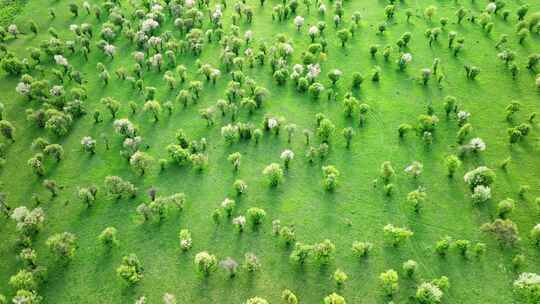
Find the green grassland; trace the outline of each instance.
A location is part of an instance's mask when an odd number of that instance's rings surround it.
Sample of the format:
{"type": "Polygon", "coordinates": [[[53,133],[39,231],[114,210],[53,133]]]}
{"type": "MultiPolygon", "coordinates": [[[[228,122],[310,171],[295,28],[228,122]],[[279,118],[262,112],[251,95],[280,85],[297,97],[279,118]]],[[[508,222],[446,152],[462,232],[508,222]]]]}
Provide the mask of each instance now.
{"type": "MultiPolygon", "coordinates": [[[[48,280],[38,289],[45,303],[132,303],[143,294],[153,303],[159,303],[165,291],[175,294],[180,303],[239,303],[258,295],[273,303],[281,303],[281,291],[287,287],[296,293],[301,303],[321,303],[325,296],[336,291],[352,303],[388,303],[379,286],[379,274],[391,268],[400,272],[400,289],[393,299],[394,303],[413,303],[417,284],[446,275],[452,284],[444,296],[443,303],[524,303],[512,290],[512,283],[522,271],[540,273],[540,249],[531,244],[528,233],[540,220],[540,207],[534,201],[540,194],[540,140],[538,125],[533,123],[530,136],[516,144],[508,144],[507,128],[525,121],[532,112],[540,112],[540,97],[535,85],[536,74],[525,68],[527,56],[540,49],[540,36],[533,34],[520,45],[515,35],[515,11],[522,1],[505,1],[512,14],[507,22],[495,14],[493,31],[489,34],[467,20],[458,26],[454,13],[461,5],[479,15],[488,1],[406,0],[396,4],[399,9],[383,35],[377,34],[377,25],[384,20],[385,1],[344,1],[345,16],[339,29],[348,27],[353,12],[358,11],[364,16],[352,39],[342,48],[332,21],[332,3],[324,1],[330,10],[324,17],[300,4],[298,14],[307,18],[304,26],[297,32],[292,18],[282,22],[271,19],[272,7],[282,1],[270,0],[262,7],[254,0],[245,1],[254,8],[253,24],[239,21],[240,31],[253,30],[253,47],[262,42],[273,44],[277,33],[284,33],[293,41],[294,53],[289,63],[298,63],[311,42],[306,32],[310,24],[326,20],[327,60],[321,63],[322,72],[318,79],[328,88],[332,86],[325,73],[337,67],[344,74],[336,86],[337,100],[328,102],[326,94],[317,101],[295,90],[292,80],[279,87],[273,79],[269,64],[244,69],[245,74],[270,91],[269,99],[252,116],[242,109],[236,121],[251,122],[260,128],[265,114],[280,116],[299,127],[289,144],[284,130],[278,137],[265,132],[259,144],[247,140],[228,145],[221,136],[221,128],[232,120],[217,113],[214,125],[208,126],[198,113],[201,108],[213,106],[224,94],[230,76],[220,63],[221,47],[218,42],[205,43],[201,55],[177,55],[178,63],[188,67],[189,80],[205,80],[197,71],[197,60],[221,68],[222,76],[215,85],[205,82],[200,101],[185,108],[176,103],[171,116],[164,111],[156,124],[147,112],[130,113],[128,101],[136,101],[142,109],[144,96],[113,76],[106,87],[97,76],[96,64],[101,61],[111,73],[120,67],[132,68],[134,46],[124,37],[116,39],[117,53],[113,61],[94,48],[102,21],[82,11],[76,19],[69,13],[68,1],[29,1],[14,20],[23,34],[17,39],[6,38],[5,47],[20,58],[28,56],[28,47],[36,47],[49,36],[46,29],[54,27],[62,39],[74,39],[70,24],[92,23],[95,35],[88,63],[80,53],[65,55],[74,68],[83,73],[89,98],[84,104],[89,114],[75,121],[68,135],[58,138],[26,120],[25,109],[40,107],[39,101],[28,102],[14,91],[20,78],[3,73],[0,77],[0,97],[5,106],[4,118],[16,127],[14,144],[6,139],[6,161],[0,173],[2,189],[10,206],[31,205],[34,192],[42,198],[47,221],[34,240],[39,264],[48,267],[48,280]],[[141,177],[119,153],[123,139],[114,133],[113,120],[100,99],[109,96],[123,103],[118,116],[135,122],[154,159],[169,158],[165,146],[175,142],[175,134],[181,127],[191,139],[207,138],[208,166],[201,172],[171,164],[162,172],[157,164],[141,177]],[[459,128],[454,117],[446,118],[442,102],[446,95],[456,96],[460,108],[471,113],[472,137],[480,137],[488,144],[485,152],[465,157],[454,178],[446,177],[445,156],[457,153],[456,133],[459,128]],[[327,266],[310,259],[302,268],[289,260],[291,249],[271,233],[273,219],[279,219],[283,225],[294,225],[298,242],[313,243],[331,239],[337,250],[327,266]],[[220,259],[230,256],[241,262],[246,251],[256,253],[262,264],[261,271],[251,274],[243,270],[232,280],[220,269],[207,278],[198,273],[192,259],[200,250],[216,254],[220,259]],[[496,218],[496,203],[508,196],[518,204],[509,218],[518,225],[522,240],[513,248],[504,247],[478,227],[496,218]],[[183,192],[187,198],[183,211],[172,211],[164,221],[140,223],[135,210],[138,204],[147,200],[146,189],[157,186],[159,196],[183,192]],[[268,213],[262,226],[238,234],[228,220],[216,226],[210,215],[227,196],[238,202],[234,214],[242,214],[250,207],[261,207],[268,213]],[[138,198],[114,201],[100,188],[95,205],[87,209],[76,196],[78,187],[95,184],[102,188],[105,176],[118,175],[139,187],[138,198]],[[337,127],[330,141],[329,157],[310,164],[305,158],[306,145],[301,132],[304,128],[315,132],[315,114],[324,113],[337,127]],[[497,175],[489,202],[474,207],[462,174],[482,164],[494,169],[497,175]],[[58,163],[47,158],[45,178],[38,178],[26,163],[35,153],[30,145],[38,135],[63,145],[66,157],[58,163]],[[433,253],[435,242],[445,236],[488,244],[484,257],[464,259],[453,247],[445,259],[433,253]],[[400,140],[396,129],[402,123],[416,124],[418,115],[425,113],[430,103],[440,120],[429,148],[413,131],[400,140]],[[77,235],[79,247],[73,260],[65,266],[51,254],[44,242],[51,234],[68,231],[77,235]],[[357,112],[351,119],[344,116],[342,101],[350,86],[354,71],[367,77],[360,89],[352,91],[355,97],[371,106],[364,126],[359,125],[357,112]],[[134,252],[144,265],[144,278],[132,288],[118,278],[115,271],[123,256],[134,252]],[[280,163],[280,153],[287,148],[297,153],[279,186],[271,188],[261,171],[272,162],[280,163]],[[515,51],[521,71],[515,81],[493,47],[502,33],[510,36],[507,47],[515,51]],[[391,161],[397,172],[395,193],[388,198],[374,182],[384,161],[391,161]],[[383,228],[387,223],[410,228],[415,235],[397,249],[384,243],[383,228]],[[406,31],[413,35],[407,51],[414,57],[406,71],[399,71],[396,62],[400,55],[394,42],[406,31]],[[420,68],[431,67],[434,58],[440,58],[444,79],[439,86],[433,77],[426,87],[419,82],[420,68]],[[332,192],[323,190],[321,166],[331,164],[341,172],[337,188],[332,192]],[[422,184],[429,195],[420,214],[413,212],[405,196],[422,184]],[[107,226],[117,227],[120,245],[107,251],[96,237],[107,226]],[[453,30],[466,39],[463,51],[456,58],[447,47],[447,33],[453,30]],[[424,31],[437,25],[440,17],[450,18],[438,41],[429,46],[424,31]],[[365,260],[354,256],[351,247],[354,240],[373,242],[374,250],[365,260]],[[193,248],[186,252],[179,250],[179,229],[189,229],[193,237],[193,248]],[[411,280],[402,275],[401,264],[410,258],[420,263],[417,275],[411,280]],[[414,160],[422,162],[425,170],[418,179],[410,179],[402,170],[414,160]],[[369,45],[393,46],[390,60],[385,61],[380,53],[373,58],[369,55],[369,45]],[[98,139],[96,155],[83,152],[79,142],[84,135],[98,139]],[[55,179],[63,188],[54,199],[41,184],[43,179],[55,179]],[[510,123],[505,118],[505,107],[514,99],[523,105],[510,123]],[[337,288],[331,276],[338,267],[351,277],[343,287],[337,288]],[[226,157],[237,150],[244,156],[239,171],[235,173],[226,157]],[[465,78],[464,63],[480,67],[482,71],[475,81],[465,78]],[[245,180],[249,188],[246,194],[237,198],[232,185],[237,178],[245,180]],[[340,129],[351,126],[357,132],[347,150],[340,129]],[[512,257],[523,253],[527,259],[521,269],[513,269],[512,257]],[[381,67],[381,82],[370,82],[369,74],[375,66],[381,67]],[[422,15],[428,5],[439,7],[432,22],[422,15]],[[34,19],[41,31],[35,36],[28,31],[28,21],[34,19]],[[97,109],[102,110],[104,121],[95,125],[92,114],[97,109]],[[506,172],[498,166],[507,157],[513,158],[506,172]],[[522,184],[532,189],[522,198],[517,194],[522,184]],[[404,12],[409,7],[417,13],[408,23],[404,12]],[[100,134],[106,134],[112,145],[107,151],[100,134]],[[55,8],[57,17],[50,20],[47,9],[55,8]]],[[[23,266],[17,258],[17,231],[12,220],[1,218],[0,223],[0,293],[10,297],[16,292],[8,285],[9,278],[23,266]]],[[[163,80],[163,72],[145,71],[144,84],[158,88],[156,99],[161,102],[173,100],[185,83],[170,91],[163,80]]],[[[223,17],[226,33],[231,25],[233,1],[229,1],[223,17]]],[[[170,29],[177,40],[183,38],[168,19],[161,30],[170,29]]],[[[530,13],[540,10],[540,2],[530,1],[530,13]]],[[[122,0],[127,17],[134,7],[122,0]]],[[[42,65],[53,68],[54,62],[47,58],[42,65]]],[[[46,77],[55,82],[46,67],[46,77]]],[[[74,85],[66,80],[66,89],[74,85]]],[[[204,28],[210,27],[205,16],[204,28]]]]}

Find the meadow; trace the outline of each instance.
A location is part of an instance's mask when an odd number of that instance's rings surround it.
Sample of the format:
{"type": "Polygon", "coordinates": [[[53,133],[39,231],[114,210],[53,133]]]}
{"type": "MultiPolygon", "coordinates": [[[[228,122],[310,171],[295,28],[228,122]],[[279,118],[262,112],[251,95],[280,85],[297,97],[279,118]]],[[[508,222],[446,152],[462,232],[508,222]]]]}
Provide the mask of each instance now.
{"type": "Polygon", "coordinates": [[[0,157],[0,303],[326,303],[540,303],[540,139],[537,115],[540,110],[540,79],[536,67],[540,61],[540,2],[511,0],[405,0],[401,1],[319,0],[226,0],[0,1],[0,135],[0,157]]]}

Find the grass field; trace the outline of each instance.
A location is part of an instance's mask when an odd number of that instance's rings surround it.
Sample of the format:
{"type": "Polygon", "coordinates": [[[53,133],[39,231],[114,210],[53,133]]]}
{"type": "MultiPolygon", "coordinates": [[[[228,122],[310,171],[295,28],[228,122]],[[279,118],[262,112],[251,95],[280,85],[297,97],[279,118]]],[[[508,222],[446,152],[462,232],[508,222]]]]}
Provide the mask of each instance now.
{"type": "MultiPolygon", "coordinates": [[[[532,122],[529,136],[510,145],[506,129],[526,121],[531,113],[540,111],[540,95],[535,83],[536,73],[525,68],[528,55],[540,51],[540,36],[533,33],[520,45],[516,36],[516,11],[523,1],[505,1],[511,16],[505,22],[500,13],[492,15],[493,29],[491,34],[467,20],[456,23],[455,11],[462,6],[479,16],[489,2],[485,1],[406,0],[396,4],[397,9],[384,34],[378,34],[377,26],[386,20],[384,13],[387,1],[343,1],[344,17],[337,30],[333,24],[333,2],[323,0],[329,11],[322,17],[313,4],[309,13],[301,2],[296,14],[305,17],[305,24],[297,31],[292,17],[284,21],[272,20],[272,7],[283,1],[268,0],[262,8],[256,0],[245,1],[253,8],[253,23],[239,20],[240,38],[247,29],[253,31],[253,48],[265,41],[271,47],[280,32],[289,37],[295,50],[287,65],[290,72],[311,43],[307,28],[319,21],[326,21],[327,57],[318,80],[328,89],[333,87],[326,74],[334,68],[344,72],[335,86],[336,100],[327,100],[325,92],[318,101],[296,90],[292,80],[281,86],[273,78],[268,58],[264,66],[244,67],[243,72],[269,91],[268,99],[251,115],[241,108],[236,121],[250,122],[260,129],[265,114],[281,116],[298,127],[289,144],[283,128],[278,137],[266,131],[257,145],[253,140],[228,144],[221,135],[221,127],[231,123],[230,113],[223,117],[216,111],[214,124],[208,127],[198,110],[213,106],[223,98],[231,77],[219,59],[223,49],[219,42],[205,40],[200,57],[187,52],[176,56],[178,64],[186,65],[189,80],[200,80],[205,85],[198,102],[184,107],[174,99],[187,82],[169,91],[162,75],[170,67],[143,72],[144,85],[157,87],[155,99],[162,103],[173,101],[174,108],[170,116],[165,109],[155,124],[151,115],[142,111],[145,96],[113,75],[118,68],[133,69],[135,45],[120,34],[113,42],[117,49],[113,60],[96,48],[106,13],[98,20],[80,7],[78,18],[70,13],[67,0],[28,1],[13,21],[22,33],[16,40],[8,34],[3,45],[19,58],[29,57],[29,49],[50,38],[47,28],[54,28],[62,40],[76,40],[69,25],[91,23],[94,31],[88,62],[80,52],[64,54],[73,68],[82,72],[89,98],[83,102],[88,114],[76,119],[67,135],[59,137],[27,120],[25,110],[41,108],[43,101],[28,101],[14,90],[21,78],[0,71],[0,101],[5,105],[4,118],[15,126],[15,143],[3,138],[6,160],[0,174],[3,190],[11,207],[33,206],[32,194],[41,198],[46,221],[31,245],[38,254],[37,263],[48,268],[47,280],[36,289],[44,303],[132,303],[144,294],[151,303],[160,303],[164,293],[173,293],[180,303],[241,303],[257,295],[273,303],[282,303],[281,290],[288,288],[296,294],[301,303],[322,303],[326,295],[336,291],[350,303],[413,303],[418,284],[447,275],[451,286],[444,294],[443,303],[527,303],[513,291],[512,284],[522,272],[540,273],[540,248],[532,243],[528,233],[540,222],[540,135],[538,123],[532,122]],[[120,154],[123,138],[114,132],[113,119],[100,99],[111,96],[122,104],[116,118],[127,118],[135,124],[149,149],[145,151],[157,161],[141,177],[120,154]],[[472,114],[468,121],[474,128],[466,141],[477,136],[486,142],[486,151],[465,156],[453,179],[447,176],[444,160],[448,154],[459,154],[456,133],[460,128],[454,116],[445,116],[442,100],[449,95],[457,97],[459,108],[472,114]],[[297,241],[310,244],[330,239],[337,249],[326,265],[311,258],[301,267],[288,259],[293,248],[272,233],[272,220],[279,219],[282,226],[293,224],[297,241]],[[161,172],[157,159],[169,159],[166,146],[175,142],[175,133],[182,128],[190,139],[206,138],[208,162],[202,172],[170,162],[161,172]],[[232,280],[221,268],[207,277],[198,272],[193,259],[202,250],[216,255],[220,260],[230,256],[241,263],[246,252],[255,252],[262,266],[259,272],[249,273],[242,268],[232,280]],[[480,230],[480,226],[497,218],[497,203],[507,197],[515,200],[516,208],[508,217],[518,226],[521,239],[514,247],[504,247],[491,235],[480,230]],[[187,196],[183,211],[173,210],[162,221],[142,222],[135,210],[140,203],[149,201],[146,190],[156,186],[159,196],[182,192],[187,196]],[[212,221],[212,213],[227,196],[237,201],[233,216],[244,214],[249,207],[260,207],[267,212],[261,227],[238,233],[226,216],[218,226],[212,221]],[[307,147],[301,130],[308,129],[316,133],[316,113],[324,113],[337,127],[330,139],[328,156],[311,163],[304,157],[307,147]],[[489,201],[475,206],[462,175],[483,164],[493,169],[497,175],[489,201]],[[62,145],[66,154],[59,163],[45,156],[45,176],[38,177],[26,163],[37,152],[31,148],[33,139],[40,136],[62,145]],[[413,131],[400,140],[397,129],[403,122],[416,126],[418,115],[425,114],[430,104],[440,119],[429,146],[413,131]],[[487,244],[485,256],[464,258],[453,245],[444,259],[435,253],[435,242],[446,236],[487,244]],[[66,230],[79,238],[75,256],[67,263],[57,260],[46,245],[47,237],[66,230]],[[139,189],[137,198],[116,201],[105,194],[104,178],[115,174],[133,183],[139,189]],[[115,274],[124,255],[135,253],[144,266],[144,278],[131,287],[115,274]],[[296,153],[280,185],[271,188],[262,172],[269,163],[281,163],[280,154],[287,148],[296,153]],[[350,119],[344,115],[343,97],[349,92],[370,107],[364,126],[360,126],[357,110],[350,119]],[[389,223],[410,229],[415,235],[398,247],[386,244],[382,228],[389,223]],[[391,268],[399,272],[399,290],[390,300],[380,288],[379,274],[391,268]],[[385,195],[379,176],[382,162],[390,161],[396,172],[393,195],[385,195]],[[402,56],[395,42],[407,31],[413,35],[406,52],[414,58],[403,72],[395,62],[402,56]],[[335,191],[324,190],[321,166],[333,165],[341,172],[335,191]],[[351,25],[351,15],[358,10],[363,18],[344,48],[335,33],[351,25]],[[98,236],[108,225],[118,228],[119,245],[109,250],[98,241],[98,236]],[[419,213],[414,213],[406,195],[420,186],[426,187],[427,199],[419,213]],[[199,63],[208,63],[220,69],[223,74],[214,86],[197,73],[199,63]],[[514,80],[507,66],[496,55],[504,49],[513,49],[520,72],[514,80]],[[434,74],[426,86],[419,80],[421,68],[431,68],[434,58],[440,58],[439,75],[445,75],[439,85],[434,74]],[[99,186],[96,202],[88,209],[77,196],[78,187],[99,186]],[[455,31],[465,39],[463,50],[456,57],[448,47],[448,32],[455,31]],[[367,258],[356,257],[351,249],[353,241],[369,241],[375,246],[367,258]],[[424,31],[439,26],[441,16],[450,19],[437,40],[430,47],[424,31]],[[178,234],[182,228],[192,233],[193,247],[184,253],[180,248],[178,234]],[[403,170],[414,161],[422,162],[424,170],[417,179],[410,178],[403,170]],[[82,150],[80,142],[85,135],[98,140],[94,156],[82,150]],[[419,264],[414,278],[406,278],[401,265],[410,258],[419,264]],[[42,185],[43,179],[53,179],[63,187],[55,198],[42,185]],[[508,122],[504,110],[512,100],[521,102],[521,110],[508,122]],[[331,277],[338,267],[347,273],[350,279],[339,288],[331,277]],[[107,86],[99,79],[96,64],[101,61],[112,76],[107,86]],[[482,73],[474,80],[465,78],[464,64],[478,66],[482,73]],[[248,183],[247,193],[237,197],[232,184],[239,178],[248,183]],[[239,170],[235,173],[227,157],[237,151],[243,155],[239,170]],[[350,126],[356,131],[348,150],[340,130],[350,126]],[[366,77],[360,89],[350,89],[354,71],[366,77]],[[377,66],[381,69],[381,82],[371,82],[371,70],[377,66]],[[502,33],[509,36],[507,44],[498,50],[494,47],[502,33]],[[431,22],[423,14],[429,5],[438,7],[431,22]],[[526,257],[519,269],[513,266],[512,259],[520,253],[526,257]],[[33,19],[40,29],[35,36],[27,26],[33,19]],[[104,121],[94,124],[93,111],[100,110],[104,121]],[[381,52],[386,45],[393,47],[388,61],[381,52]],[[381,46],[375,57],[369,56],[370,45],[381,46]],[[139,112],[131,114],[129,101],[139,104],[139,112]],[[505,171],[498,165],[510,156],[512,160],[505,171]],[[415,13],[407,23],[405,10],[410,9],[415,13]],[[53,7],[57,18],[51,19],[46,11],[53,7]],[[519,194],[521,185],[530,189],[524,196],[519,194]],[[107,151],[103,134],[111,141],[107,151]]],[[[24,265],[18,258],[18,232],[13,219],[0,218],[0,293],[11,299],[17,291],[7,283],[24,265]]],[[[45,77],[34,71],[31,75],[59,84],[50,71],[56,66],[50,56],[42,56],[45,77]]],[[[135,29],[141,22],[131,16],[139,1],[122,1],[122,11],[135,29]]],[[[236,1],[229,1],[222,18],[225,34],[229,34],[236,1]]],[[[178,41],[186,36],[173,26],[173,19],[167,15],[157,34],[169,29],[178,41]]],[[[540,2],[531,1],[528,16],[540,10],[540,2]]],[[[203,30],[211,28],[204,6],[203,30]]],[[[67,79],[64,84],[66,93],[77,84],[67,79]]],[[[319,146],[320,140],[314,135],[312,145],[319,146]]],[[[218,1],[210,0],[212,11],[218,1]]]]}

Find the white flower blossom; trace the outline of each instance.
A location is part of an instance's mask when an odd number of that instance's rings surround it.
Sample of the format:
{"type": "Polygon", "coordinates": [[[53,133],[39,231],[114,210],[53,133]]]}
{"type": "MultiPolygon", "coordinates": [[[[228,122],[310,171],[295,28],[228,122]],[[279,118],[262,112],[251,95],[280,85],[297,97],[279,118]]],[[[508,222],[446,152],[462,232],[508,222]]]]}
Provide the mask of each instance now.
{"type": "Polygon", "coordinates": [[[470,140],[469,145],[472,150],[472,151],[476,152],[480,151],[484,151],[486,149],[486,145],[482,139],[480,138],[474,138],[470,140]]]}
{"type": "Polygon", "coordinates": [[[485,186],[481,185],[479,185],[475,187],[473,191],[472,198],[475,203],[482,203],[490,199],[491,197],[491,191],[490,187],[485,186]]]}
{"type": "Polygon", "coordinates": [[[491,14],[495,12],[497,8],[497,6],[495,2],[491,2],[489,3],[488,3],[485,10],[487,10],[485,11],[491,14]]]}
{"type": "Polygon", "coordinates": [[[20,95],[27,96],[30,94],[31,90],[31,85],[23,82],[19,82],[16,87],[16,92],[20,94],[20,95]]]}
{"type": "Polygon", "coordinates": [[[312,64],[308,65],[308,70],[307,77],[312,80],[316,78],[320,75],[321,71],[320,66],[319,64],[312,64]]]}
{"type": "Polygon", "coordinates": [[[308,31],[309,35],[317,35],[319,34],[319,30],[317,26],[311,26],[308,31]]]}
{"type": "Polygon", "coordinates": [[[275,118],[271,118],[269,119],[268,120],[267,125],[269,129],[272,129],[278,126],[279,123],[278,122],[275,118]]]}
{"type": "Polygon", "coordinates": [[[303,26],[305,18],[301,16],[296,16],[294,20],[294,23],[295,25],[298,29],[303,26]]]}
{"type": "Polygon", "coordinates": [[[289,149],[285,149],[281,154],[280,158],[285,161],[291,160],[294,159],[294,155],[295,155],[293,151],[289,149]]]}
{"type": "Polygon", "coordinates": [[[148,19],[144,20],[141,26],[141,30],[144,32],[148,32],[157,28],[158,26],[159,28],[159,23],[156,21],[152,19],[148,19]]]}
{"type": "Polygon", "coordinates": [[[54,59],[56,63],[57,64],[66,67],[69,65],[68,61],[64,56],[60,55],[54,55],[54,59]]]}

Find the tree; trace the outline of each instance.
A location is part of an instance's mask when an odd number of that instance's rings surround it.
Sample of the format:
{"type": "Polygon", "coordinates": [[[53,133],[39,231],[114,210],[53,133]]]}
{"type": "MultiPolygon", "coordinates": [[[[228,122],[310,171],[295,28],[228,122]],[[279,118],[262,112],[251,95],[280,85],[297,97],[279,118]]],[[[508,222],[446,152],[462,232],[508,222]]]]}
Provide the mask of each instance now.
{"type": "Polygon", "coordinates": [[[352,245],[352,250],[354,254],[360,257],[366,257],[368,254],[373,248],[373,244],[369,242],[365,242],[355,241],[352,245]]]}
{"type": "Polygon", "coordinates": [[[300,242],[296,242],[294,248],[289,257],[291,261],[292,261],[301,265],[303,265],[309,256],[313,251],[313,247],[312,245],[304,244],[300,242]]]}
{"type": "Polygon", "coordinates": [[[46,244],[49,248],[53,254],[60,258],[65,259],[71,259],[74,257],[77,247],[78,247],[77,242],[77,238],[74,234],[67,232],[59,233],[53,235],[47,239],[46,244]]]}
{"type": "Polygon", "coordinates": [[[95,154],[96,144],[96,140],[89,136],[86,136],[81,139],[81,145],[84,151],[88,152],[92,154],[95,154]]]}
{"type": "Polygon", "coordinates": [[[259,297],[254,297],[249,299],[244,303],[247,304],[269,304],[269,302],[263,298],[259,297]]]}
{"type": "Polygon", "coordinates": [[[520,274],[518,278],[513,283],[514,290],[530,303],[538,303],[540,300],[540,275],[533,273],[524,273],[526,272],[520,274]]]}
{"type": "Polygon", "coordinates": [[[216,266],[217,264],[217,260],[215,256],[205,251],[204,251],[197,253],[194,260],[196,266],[198,270],[206,276],[208,276],[211,272],[215,271],[216,266]]]}
{"type": "Polygon", "coordinates": [[[51,156],[58,162],[62,159],[64,154],[64,150],[62,146],[59,144],[48,144],[43,150],[44,154],[47,155],[51,156]]]}
{"type": "Polygon", "coordinates": [[[380,171],[382,177],[384,182],[387,183],[388,183],[393,176],[394,176],[395,172],[390,162],[391,161],[386,161],[382,163],[380,171]]]}
{"type": "Polygon", "coordinates": [[[122,262],[116,270],[117,275],[122,279],[126,281],[129,285],[133,285],[139,282],[143,277],[143,272],[144,270],[142,264],[136,255],[132,253],[122,258],[122,262]]]}
{"type": "Polygon", "coordinates": [[[407,261],[403,263],[402,267],[408,277],[412,277],[415,273],[418,267],[418,263],[416,261],[412,260],[407,260],[407,261]]]}
{"type": "Polygon", "coordinates": [[[344,297],[336,293],[332,293],[324,298],[324,304],[346,304],[346,301],[344,297]]]}
{"type": "Polygon", "coordinates": [[[281,297],[286,304],[298,304],[299,302],[296,296],[291,290],[287,289],[286,289],[282,291],[281,297]]]}
{"type": "Polygon", "coordinates": [[[319,125],[317,129],[317,134],[323,143],[328,143],[330,136],[334,133],[335,129],[335,126],[329,119],[325,118],[319,123],[319,125]]]}
{"type": "Polygon", "coordinates": [[[284,168],[287,169],[289,168],[290,161],[294,159],[294,153],[292,150],[286,149],[281,153],[280,158],[283,160],[284,164],[284,168]]]}
{"type": "Polygon", "coordinates": [[[342,29],[337,32],[337,35],[339,39],[341,42],[341,46],[344,47],[350,38],[351,37],[351,33],[349,29],[342,29]]]}
{"type": "Polygon", "coordinates": [[[0,133],[7,139],[12,141],[13,142],[15,141],[13,137],[14,135],[15,127],[8,121],[4,120],[0,120],[0,133]]]}
{"type": "Polygon", "coordinates": [[[340,174],[339,170],[337,170],[334,166],[330,165],[326,166],[322,166],[323,175],[323,181],[324,189],[328,191],[333,191],[337,185],[337,180],[340,174]]]}
{"type": "Polygon", "coordinates": [[[260,269],[261,265],[258,258],[257,257],[254,253],[249,252],[245,254],[244,258],[244,262],[243,267],[249,272],[254,272],[260,269]]]}
{"type": "Polygon", "coordinates": [[[346,141],[346,147],[349,148],[350,148],[350,144],[353,137],[355,133],[353,129],[351,127],[347,127],[342,130],[342,133],[346,141]]]}
{"type": "Polygon", "coordinates": [[[338,286],[342,286],[348,279],[348,275],[343,271],[340,269],[338,269],[334,272],[333,277],[334,280],[338,286]]]}
{"type": "Polygon", "coordinates": [[[481,166],[468,172],[464,176],[464,180],[471,190],[474,190],[478,186],[484,186],[488,187],[494,182],[496,175],[493,170],[485,166],[481,166]]]}
{"type": "Polygon", "coordinates": [[[137,150],[130,158],[130,164],[133,168],[134,170],[139,171],[141,176],[144,175],[146,170],[150,167],[154,160],[150,155],[144,152],[138,151],[137,150]]]}
{"type": "Polygon", "coordinates": [[[255,207],[252,207],[246,210],[247,217],[248,217],[254,226],[260,225],[263,221],[263,220],[266,216],[266,212],[263,209],[255,207]]]}
{"type": "Polygon", "coordinates": [[[191,234],[188,229],[183,229],[179,231],[180,246],[183,251],[185,251],[189,250],[192,246],[192,239],[191,234]]]}
{"type": "Polygon", "coordinates": [[[159,120],[159,114],[161,113],[162,107],[161,109],[161,105],[158,101],[154,100],[149,100],[144,104],[143,111],[148,112],[153,116],[154,120],[154,122],[158,122],[159,120]]]}
{"type": "Polygon", "coordinates": [[[405,228],[397,227],[391,224],[387,224],[383,229],[384,234],[387,239],[392,246],[398,246],[399,244],[413,236],[413,232],[405,228]]]}
{"type": "Polygon", "coordinates": [[[274,187],[278,185],[282,181],[283,177],[283,170],[279,164],[273,163],[269,165],[263,170],[263,176],[264,174],[267,178],[269,182],[271,187],[274,187]]]}
{"type": "Polygon", "coordinates": [[[540,245],[540,224],[536,224],[531,230],[530,233],[530,237],[534,244],[536,245],[540,245]]]}
{"type": "Polygon", "coordinates": [[[519,239],[519,233],[517,225],[509,219],[496,219],[491,223],[486,223],[481,226],[481,230],[487,232],[491,233],[503,244],[509,246],[513,246],[519,239]]]}
{"type": "Polygon", "coordinates": [[[238,267],[238,263],[233,259],[229,257],[227,257],[227,258],[221,261],[220,260],[219,266],[225,270],[231,278],[235,276],[237,272],[238,267]]]}
{"type": "Polygon", "coordinates": [[[233,152],[235,153],[231,153],[228,157],[228,161],[232,164],[235,171],[238,171],[238,169],[240,165],[242,156],[240,152],[233,152]]]}
{"type": "Polygon", "coordinates": [[[448,155],[445,159],[445,164],[447,169],[447,173],[449,177],[453,177],[456,170],[461,166],[461,162],[457,156],[453,155],[448,155]]]}
{"type": "Polygon", "coordinates": [[[98,238],[104,245],[110,248],[111,247],[119,244],[117,237],[117,229],[114,227],[106,227],[100,234],[98,238]]]}
{"type": "Polygon", "coordinates": [[[391,297],[398,291],[399,287],[398,278],[398,274],[395,270],[391,269],[390,269],[385,272],[381,273],[379,276],[379,280],[382,288],[385,295],[391,297]]]}
{"type": "Polygon", "coordinates": [[[331,257],[335,250],[335,246],[329,239],[325,239],[325,240],[321,242],[314,245],[313,244],[312,250],[314,257],[320,262],[324,264],[328,263],[331,257]]]}
{"type": "Polygon", "coordinates": [[[14,275],[10,277],[9,281],[9,285],[11,285],[16,290],[20,289],[34,291],[37,289],[38,285],[37,279],[34,276],[33,272],[29,271],[25,269],[22,269],[14,275]]]}

